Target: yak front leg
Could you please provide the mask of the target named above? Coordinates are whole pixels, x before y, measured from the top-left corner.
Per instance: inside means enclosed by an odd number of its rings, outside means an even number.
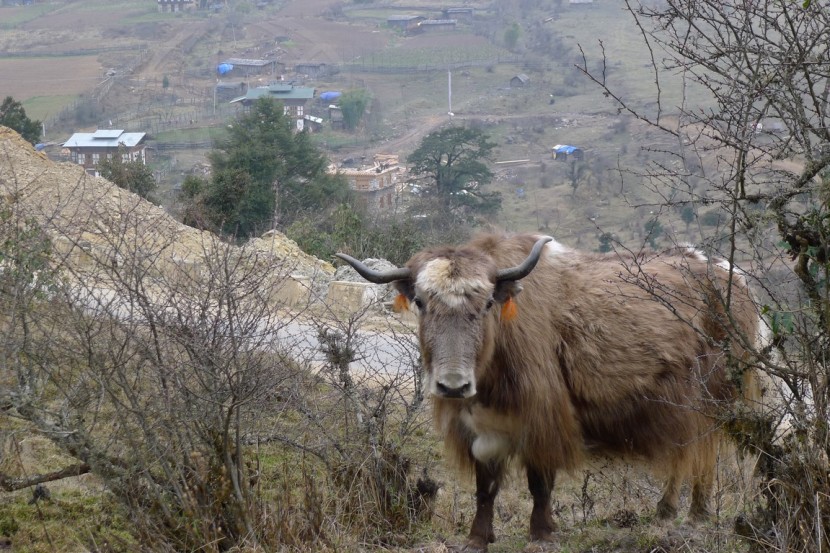
[[[665,520],[674,518],[677,514],[680,491],[681,478],[675,470],[669,477],[665,485],[664,492],[662,497],[657,504],[656,515],[659,519]]]
[[[504,465],[500,462],[483,463],[476,460],[475,466],[476,476],[476,513],[473,521],[465,551],[486,551],[488,544],[495,541],[495,536],[493,528],[494,502],[499,490],[504,471]]]
[[[553,533],[555,526],[552,518],[551,503],[551,496],[555,478],[546,476],[532,466],[527,466],[526,471],[529,491],[533,499],[533,507],[530,519],[530,539],[534,541],[553,541]]]

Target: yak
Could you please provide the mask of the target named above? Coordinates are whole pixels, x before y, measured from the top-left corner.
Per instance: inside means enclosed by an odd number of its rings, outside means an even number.
[[[738,398],[750,399],[759,393],[753,377],[754,353],[763,334],[759,311],[744,274],[724,260],[716,261],[690,246],[650,252],[596,254],[575,251],[544,235],[482,234],[464,245],[435,247],[418,252],[403,267],[380,272],[345,254],[336,254],[372,283],[392,283],[400,293],[395,303],[416,306],[422,363],[437,428],[443,434],[448,455],[476,477],[476,511],[465,549],[483,551],[495,540],[493,528],[494,502],[509,464],[515,460],[524,468],[533,504],[530,520],[530,540],[552,541],[555,528],[550,507],[556,472],[575,470],[590,456],[603,455],[645,461],[667,480],[656,515],[667,519],[677,515],[681,484],[691,481],[690,518],[706,519],[713,485],[719,432],[718,419]]]

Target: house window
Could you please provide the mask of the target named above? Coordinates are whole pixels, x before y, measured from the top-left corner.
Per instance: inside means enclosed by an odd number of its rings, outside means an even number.
[[[284,115],[288,116],[289,114],[290,116],[290,110],[289,106],[284,106]]]
[[[129,153],[125,153],[123,154],[122,155],[122,162],[126,163],[130,161],[130,155]]]
[[[92,163],[96,166],[99,162],[100,157],[99,153],[93,153],[92,156]]]
[[[86,160],[86,154],[82,153],[78,153],[78,157],[77,160],[78,164],[84,165]]]
[[[303,117],[303,106],[298,106],[297,105],[296,110],[297,117]]]

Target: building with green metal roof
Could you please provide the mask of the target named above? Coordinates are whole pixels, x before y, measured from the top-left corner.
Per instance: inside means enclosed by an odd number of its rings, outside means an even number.
[[[288,83],[273,83],[265,86],[249,88],[245,95],[232,99],[230,103],[236,103],[248,107],[261,97],[270,97],[283,103],[285,114],[290,116],[294,120],[298,130],[302,130],[304,125],[304,116],[308,114],[306,108],[308,101],[316,97],[316,88],[298,86]]]

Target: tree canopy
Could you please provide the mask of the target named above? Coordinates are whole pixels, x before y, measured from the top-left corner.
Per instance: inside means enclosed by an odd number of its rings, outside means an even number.
[[[504,31],[504,42],[507,49],[511,50],[515,49],[519,39],[521,35],[521,28],[518,23],[514,22]]]
[[[30,119],[27,115],[21,103],[15,100],[12,96],[7,96],[0,105],[0,124],[10,128],[16,131],[26,140],[34,145],[40,141],[42,133],[42,126],[40,121]]]
[[[346,129],[350,131],[355,130],[360,123],[370,99],[367,91],[362,89],[348,91],[340,97],[340,105],[343,117],[343,123]]]
[[[493,180],[493,174],[484,162],[493,158],[493,151],[496,146],[482,130],[458,126],[452,126],[431,133],[424,138],[419,146],[408,158],[411,173],[417,177],[422,185],[421,191],[422,197],[435,199],[448,207],[450,211],[456,213],[472,211],[483,214],[493,214],[501,208],[501,195],[497,192],[486,192],[481,189]]]
[[[301,215],[321,212],[347,199],[350,194],[347,184],[340,178],[326,173],[327,160],[311,142],[308,133],[293,133],[290,117],[285,115],[282,104],[272,99],[261,98],[251,107],[249,112],[230,125],[226,137],[218,141],[209,156],[212,167],[212,175],[209,181],[201,184],[189,182],[185,211],[197,215],[200,223],[227,234],[243,238],[251,236],[270,228],[287,226]]]
[[[126,149],[120,147],[118,153],[109,158],[102,159],[97,165],[97,169],[100,175],[118,186],[135,193],[144,198],[154,202],[153,195],[157,186],[152,170],[140,161],[124,161],[124,156]]]

